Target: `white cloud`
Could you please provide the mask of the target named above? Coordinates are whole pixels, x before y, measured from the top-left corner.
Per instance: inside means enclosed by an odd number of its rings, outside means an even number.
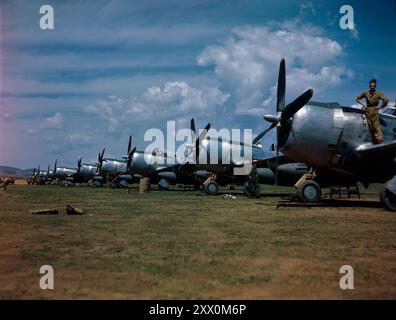
[[[354,76],[353,72],[338,62],[343,53],[343,48],[339,43],[325,36],[323,30],[310,24],[303,24],[297,19],[279,23],[271,23],[262,27],[253,27],[249,26],[234,29],[232,35],[218,44],[207,47],[197,58],[198,65],[214,65],[216,74],[220,81],[234,96],[237,102],[234,112],[240,114],[263,115],[263,108],[275,102],[275,88],[280,58],[285,57],[287,68],[287,94],[293,99],[309,87],[313,88],[316,92],[339,85],[346,79],[350,79]],[[272,107],[269,111],[274,111]]]
[[[47,117],[44,121],[41,126],[41,128],[46,129],[62,129],[64,126],[64,116],[62,113],[58,112],[51,117]]]
[[[316,15],[316,9],[312,2],[306,2],[308,3],[304,3],[300,4],[300,12],[299,10],[300,16],[302,16],[308,14]]]
[[[358,29],[356,22],[354,22],[354,27],[355,28],[351,29],[351,37],[356,40],[359,40],[360,39]]]
[[[13,115],[7,112],[5,112],[4,114],[3,112],[2,119],[5,121],[13,121],[15,119]]]
[[[71,133],[67,135],[65,140],[69,143],[74,147],[79,146],[88,146],[93,140],[91,136],[86,133]]]
[[[146,128],[155,123],[157,124],[165,120],[175,120],[180,122],[179,118],[186,118],[189,114],[194,116],[202,114],[209,116],[214,115],[217,107],[223,105],[227,100],[229,95],[222,92],[216,87],[207,87],[199,89],[192,87],[185,81],[177,81],[173,82],[166,82],[163,87],[154,86],[147,89],[143,94],[125,99],[115,96],[110,96],[106,99],[100,100],[86,107],[84,110],[90,113],[96,114],[106,122],[108,133],[117,133],[123,124],[141,123],[143,121],[147,124]]]

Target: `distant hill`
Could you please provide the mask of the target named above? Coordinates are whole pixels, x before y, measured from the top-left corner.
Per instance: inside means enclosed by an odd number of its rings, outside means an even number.
[[[33,169],[21,169],[13,167],[5,166],[0,166],[0,176],[7,176],[24,177],[32,175]]]

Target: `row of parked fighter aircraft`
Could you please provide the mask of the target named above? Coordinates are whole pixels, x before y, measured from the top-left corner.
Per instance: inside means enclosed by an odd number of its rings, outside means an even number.
[[[350,186],[360,182],[366,187],[372,183],[382,183],[383,187],[380,193],[380,202],[389,210],[396,211],[396,115],[381,112],[381,127],[384,137],[384,142],[376,145],[363,110],[334,103],[312,102],[313,90],[309,89],[289,104],[285,105],[286,78],[285,73],[285,62],[282,58],[280,63],[277,90],[276,114],[263,116],[271,125],[254,139],[252,144],[247,146],[251,150],[253,167],[256,172],[257,180],[251,179],[251,172],[244,175],[234,175],[234,169],[243,165],[246,159],[242,157],[230,157],[230,163],[222,164],[220,151],[215,163],[210,162],[210,146],[215,141],[207,135],[210,125],[209,123],[197,138],[194,120],[191,120],[192,144],[185,147],[193,154],[196,161],[176,164],[173,157],[165,152],[156,151],[150,154],[132,148],[132,142],[130,136],[126,155],[118,159],[105,158],[105,149],[99,154],[97,163],[83,163],[80,156],[76,168],[63,168],[55,166],[45,171],[36,170],[33,181],[40,183],[53,179],[61,180],[65,183],[86,182],[95,187],[102,186],[105,181],[113,186],[124,187],[144,177],[149,177],[152,183],[158,183],[160,187],[165,189],[171,184],[201,185],[205,180],[205,191],[210,194],[217,194],[220,185],[244,184],[246,193],[256,196],[260,191],[257,184],[296,185],[297,194],[303,202],[316,202],[321,200],[321,189],[330,186]],[[268,151],[264,151],[260,143],[265,134],[276,128],[276,147]],[[245,144],[239,142],[219,140],[215,143],[221,151],[228,150],[231,156],[233,149]]]
[[[82,157],[78,157],[76,168],[58,167],[56,160],[53,170],[49,165],[46,171],[34,170],[31,182],[36,184],[59,183],[70,186],[76,183],[87,183],[93,187],[102,187],[105,183],[112,187],[126,188],[131,184],[137,182],[144,177],[150,178],[150,183],[158,183],[159,188],[166,190],[170,184],[180,184],[199,187],[206,181],[205,190],[208,194],[216,194],[219,189],[219,185],[224,186],[232,184],[245,185],[245,193],[258,195],[260,190],[258,189],[260,184],[272,184],[276,183],[280,185],[293,185],[303,174],[308,172],[308,166],[287,160],[281,155],[275,164],[275,152],[273,146],[271,151],[265,152],[256,144],[251,146],[256,149],[253,155],[253,160],[257,174],[257,180],[254,185],[249,171],[241,175],[234,174],[233,169],[240,164],[241,158],[237,161],[233,158],[230,164],[221,164],[226,147],[218,155],[216,164],[209,161],[204,165],[200,155],[206,156],[210,149],[210,141],[204,137],[210,127],[210,123],[206,126],[200,137],[196,138],[195,123],[193,118],[191,122],[192,141],[197,142],[186,146],[190,153],[194,153],[197,162],[193,164],[188,162],[176,163],[175,156],[171,156],[158,149],[150,153],[132,148],[132,139],[130,135],[126,155],[117,159],[105,157],[105,148],[98,155],[97,163],[82,163]],[[215,147],[222,148],[221,144]]]

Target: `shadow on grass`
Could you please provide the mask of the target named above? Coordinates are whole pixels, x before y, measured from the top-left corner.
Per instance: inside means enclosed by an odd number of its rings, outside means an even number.
[[[303,203],[298,202],[292,199],[293,200],[281,200],[279,204],[277,205],[276,209],[283,207],[300,207],[311,208],[330,207],[334,208],[335,207],[339,207],[348,208],[352,207],[371,208],[383,208],[382,204],[378,201],[372,200],[364,200],[356,199],[358,200],[342,199],[322,199],[320,203],[311,204]]]

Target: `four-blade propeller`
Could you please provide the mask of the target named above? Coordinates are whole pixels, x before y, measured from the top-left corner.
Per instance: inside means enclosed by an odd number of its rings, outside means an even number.
[[[136,147],[134,147],[131,151],[132,141],[132,137],[130,134],[128,144],[127,155],[122,158],[124,158],[126,163],[126,167],[127,171],[129,171],[133,160],[133,156],[136,151]]]
[[[259,143],[266,133],[276,127],[276,159],[275,180],[275,184],[277,184],[278,176],[278,165],[279,151],[286,141],[291,128],[291,119],[300,109],[306,105],[313,95],[313,90],[310,88],[293,101],[285,106],[286,78],[285,60],[283,58],[280,63],[279,69],[277,89],[277,94],[276,115],[265,115],[264,118],[266,121],[271,123],[271,125],[257,136],[253,141],[254,144]]]
[[[77,173],[80,173],[82,165],[82,157],[81,155],[78,159],[77,164]]]
[[[105,152],[105,148],[103,148],[102,153],[98,153],[98,162],[97,171],[95,172],[100,173],[102,167],[104,154]]]
[[[57,160],[56,158],[54,165],[53,175],[55,176],[55,175],[57,171]]]
[[[212,124],[208,123],[205,127],[201,132],[198,138],[196,138],[196,131],[194,118],[192,118],[191,121],[190,125],[191,133],[191,144],[185,144],[185,148],[186,147],[188,151],[186,155],[185,154],[185,158],[188,158],[192,152],[194,152],[194,156],[195,162],[197,165],[199,161],[199,158],[200,150],[202,146],[202,142],[205,138]]]

